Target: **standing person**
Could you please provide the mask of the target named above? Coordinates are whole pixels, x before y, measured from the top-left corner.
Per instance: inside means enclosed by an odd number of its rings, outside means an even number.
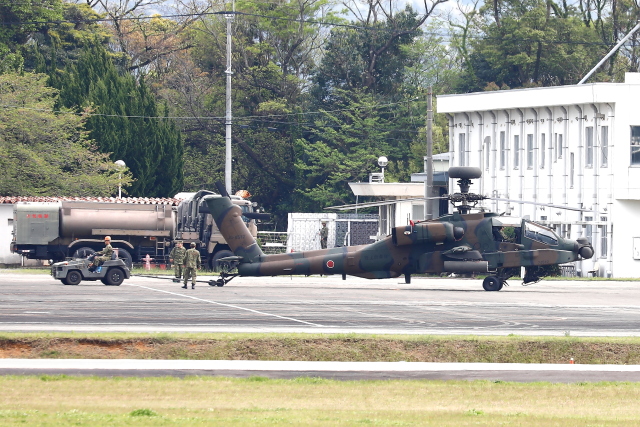
[[[105,261],[110,260],[114,251],[111,245],[111,236],[105,236],[104,240],[105,244],[105,248],[101,251],[96,252],[91,264],[89,266],[89,270],[93,272],[105,262]]]
[[[182,240],[177,240],[175,247],[171,250],[170,255],[170,262],[174,263],[174,268],[176,281],[180,281],[182,279],[183,269],[183,265],[185,257],[187,250],[183,246]]]
[[[328,233],[328,230],[326,222],[322,222],[322,227],[319,231],[320,235],[320,240],[322,250],[327,248]]]
[[[190,277],[192,278],[192,289],[195,289],[195,285],[197,276],[197,271],[201,266],[201,262],[200,255],[199,251],[195,249],[197,244],[193,241],[190,245],[190,249],[187,250],[185,256],[183,263],[184,267],[184,286],[181,288],[187,289],[187,283]]]

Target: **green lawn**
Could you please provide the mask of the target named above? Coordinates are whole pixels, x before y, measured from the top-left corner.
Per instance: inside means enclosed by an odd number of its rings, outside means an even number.
[[[339,381],[309,378],[286,380],[272,380],[259,377],[244,379],[193,377],[183,379],[157,378],[16,377],[0,377],[0,425],[11,425],[143,426],[150,425],[231,425],[235,426],[264,425],[380,425],[385,426],[440,425],[511,425],[518,426],[637,425],[640,420],[640,385],[625,383],[565,384],[533,383],[527,384],[481,381]]]

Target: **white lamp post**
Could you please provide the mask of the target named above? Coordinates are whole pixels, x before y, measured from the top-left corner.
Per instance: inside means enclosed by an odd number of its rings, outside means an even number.
[[[126,163],[122,160],[118,160],[114,162],[116,163],[114,164],[119,168],[117,169],[122,169],[126,167]],[[118,198],[121,198],[121,171],[119,174],[118,194]]]
[[[382,181],[384,184],[384,170],[388,163],[388,160],[386,156],[382,156],[378,158],[378,165],[381,167],[382,171]]]

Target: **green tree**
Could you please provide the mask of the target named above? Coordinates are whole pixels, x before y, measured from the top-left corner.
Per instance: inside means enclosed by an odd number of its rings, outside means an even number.
[[[317,25],[304,21],[320,18],[325,1],[293,1],[277,2],[236,2],[236,10],[242,13],[233,18],[232,87],[233,113],[233,190],[245,189],[254,195],[251,199],[263,205],[279,220],[292,210],[293,190],[295,186],[295,140],[303,130],[298,124],[298,114],[304,110],[305,90],[321,44],[321,32]],[[225,112],[226,48],[226,23],[223,16],[212,16],[204,19],[189,35],[196,46],[191,50],[191,57],[179,62],[180,72],[173,75],[160,93],[169,100],[178,115],[209,118],[184,121],[185,147],[185,188],[192,190],[203,188],[212,189],[216,180],[224,181],[225,137],[224,117]],[[265,19],[259,14],[268,14],[276,19]]]
[[[374,95],[365,93],[361,90],[348,91],[336,90],[333,95],[342,101],[334,104],[335,110],[325,112],[314,120],[305,137],[296,139],[296,191],[297,195],[295,209],[299,211],[320,211],[330,205],[348,203],[355,199],[348,185],[349,182],[368,181],[368,173],[380,171],[376,161],[383,154],[391,160],[385,173],[389,180],[409,179],[397,165],[409,160],[412,138],[417,135],[417,131],[402,132],[397,129],[394,122],[401,116],[408,114],[408,110],[403,108],[403,104],[381,105]]]
[[[102,152],[109,152],[113,161],[120,159],[125,161],[135,179],[128,193],[134,196],[161,197],[172,196],[183,189],[183,150],[181,136],[173,121],[168,118],[166,105],[160,107],[142,78],[139,82],[132,76],[118,71],[107,51],[98,43],[93,43],[85,48],[77,61],[68,64],[64,71],[53,73],[52,85],[60,89],[60,105],[67,108],[90,109],[92,113],[88,119],[86,127]]]
[[[119,178],[120,172],[106,154],[98,152],[93,141],[89,140],[83,127],[87,119],[66,109],[54,113],[54,106],[58,97],[58,91],[46,85],[47,75],[25,73],[21,75],[7,73],[0,76],[0,144],[0,188],[3,195],[34,196],[38,195],[57,196],[69,195],[78,196],[105,196],[116,195],[119,181],[125,186],[131,182],[128,171]]]
[[[327,106],[334,102],[333,93],[337,90],[367,89],[373,93],[392,98],[394,94],[400,94],[399,89],[403,85],[405,69],[414,65],[416,59],[406,47],[422,34],[418,27],[422,19],[408,5],[405,10],[397,14],[391,19],[373,22],[363,28],[337,27],[333,28],[327,41],[321,63],[314,77],[315,84],[312,93],[316,101]]]
[[[58,0],[0,0],[0,17],[1,21],[0,30],[0,72],[19,71],[23,68],[24,59],[21,50],[32,37],[39,33],[44,34],[48,31],[51,21],[56,21],[62,19],[62,2]]]
[[[512,0],[497,1],[479,10],[484,19],[479,22],[475,35],[483,35],[468,42],[467,48],[462,52],[465,56],[465,75],[457,91],[481,91],[489,84],[510,88],[575,84],[581,79],[605,52],[605,45],[600,41],[596,28],[585,25],[572,8],[561,7],[549,0],[529,0],[524,2]]]

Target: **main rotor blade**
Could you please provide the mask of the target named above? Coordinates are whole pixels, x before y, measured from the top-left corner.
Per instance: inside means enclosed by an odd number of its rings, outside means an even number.
[[[491,200],[509,202],[521,204],[530,204],[534,205],[566,210],[576,211],[583,212],[593,212],[593,210],[589,209],[571,207],[567,206],[550,204],[530,201],[516,200],[512,199],[496,198],[492,198],[490,197],[485,200]]]
[[[324,208],[326,210],[351,210],[359,208],[375,207],[380,206],[395,204],[399,202],[414,201],[420,201],[436,199],[446,199],[449,197],[446,196],[442,197],[437,197],[423,198],[425,197],[417,198],[412,198],[392,200],[388,200],[375,202],[369,202],[354,204],[341,205],[328,207]]]

